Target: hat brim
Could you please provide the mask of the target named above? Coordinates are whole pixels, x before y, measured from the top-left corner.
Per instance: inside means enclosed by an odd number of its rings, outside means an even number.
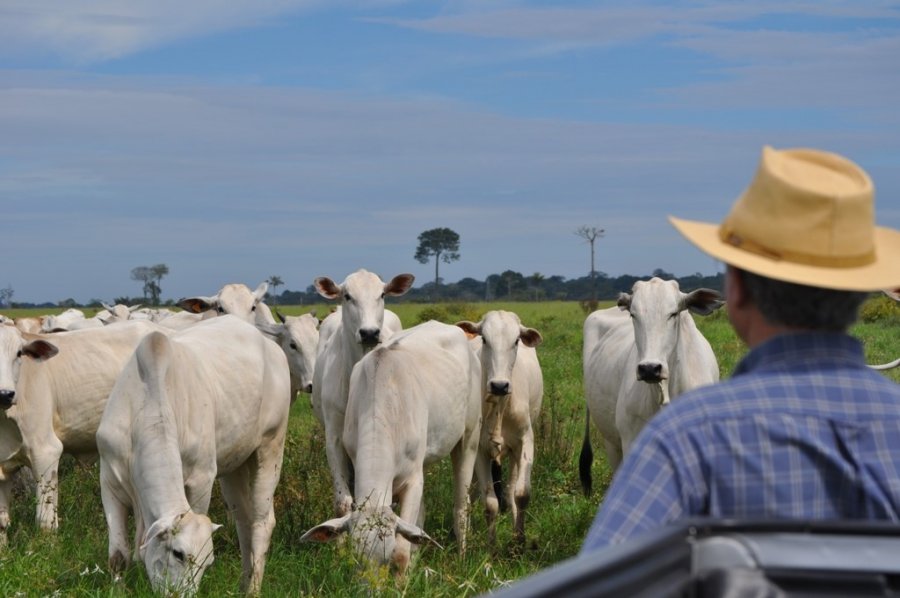
[[[863,291],[873,291],[900,286],[900,231],[879,227],[875,227],[875,262],[864,266],[833,268],[809,265],[777,259],[753,253],[724,242],[719,238],[719,225],[715,224],[681,219],[669,215],[669,221],[681,234],[702,251],[725,263],[750,272],[778,280],[810,286],[840,290]]]

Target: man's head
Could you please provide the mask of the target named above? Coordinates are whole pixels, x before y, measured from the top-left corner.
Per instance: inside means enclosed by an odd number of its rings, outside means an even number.
[[[746,315],[738,311],[752,305],[762,314],[764,322],[775,328],[805,330],[845,330],[855,319],[858,308],[868,291],[900,286],[900,232],[874,225],[874,187],[866,172],[849,160],[835,154],[809,149],[776,150],[765,146],[755,177],[720,225],[669,218],[676,229],[702,250],[728,265],[726,297],[729,304],[729,314],[739,334],[748,323],[735,321]]]

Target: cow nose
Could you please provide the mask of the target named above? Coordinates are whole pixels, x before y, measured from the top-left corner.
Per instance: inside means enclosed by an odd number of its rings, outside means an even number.
[[[491,394],[500,396],[509,394],[509,386],[510,386],[508,381],[491,381],[489,385]]]
[[[15,390],[0,390],[0,408],[7,409],[14,404],[15,396]]]
[[[379,343],[380,337],[380,329],[376,328],[371,329],[360,329],[359,332],[360,338],[360,342],[364,345],[374,345]]]
[[[651,363],[640,363],[637,367],[637,379],[646,382],[659,382],[662,378],[662,364],[650,362]]]

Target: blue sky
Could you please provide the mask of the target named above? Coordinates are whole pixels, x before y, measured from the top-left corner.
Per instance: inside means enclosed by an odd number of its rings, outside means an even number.
[[[440,267],[447,282],[511,270],[577,278],[589,271],[589,247],[573,233],[581,225],[602,227],[607,233],[597,244],[597,269],[610,274],[648,274],[658,267],[677,274],[712,273],[720,266],[685,242],[666,222],[667,215],[719,222],[753,175],[762,146],[820,148],[844,154],[862,165],[876,181],[878,224],[900,229],[900,3],[852,0],[669,2],[313,0],[220,1],[5,0],[0,6],[0,245],[0,287],[12,286],[17,301],[109,300],[142,291],[129,275],[134,266],[166,263],[171,272],[162,282],[163,298],[212,293],[231,281],[254,286],[274,274],[298,291],[323,274],[339,280],[362,266],[386,278],[412,271],[419,285],[432,279],[434,266],[413,260],[419,232],[449,226],[461,235],[460,260]]]

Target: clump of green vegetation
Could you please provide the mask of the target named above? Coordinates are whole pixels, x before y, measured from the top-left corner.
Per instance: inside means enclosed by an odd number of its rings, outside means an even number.
[[[465,303],[448,303],[444,304],[434,304],[424,308],[418,315],[416,323],[422,323],[430,320],[434,320],[449,324],[454,324],[457,322],[465,320],[476,322],[480,321],[483,314],[482,310],[473,305]]]
[[[878,295],[871,297],[865,302],[860,310],[859,321],[866,323],[878,323],[900,324],[900,307],[897,302],[883,294]]]

